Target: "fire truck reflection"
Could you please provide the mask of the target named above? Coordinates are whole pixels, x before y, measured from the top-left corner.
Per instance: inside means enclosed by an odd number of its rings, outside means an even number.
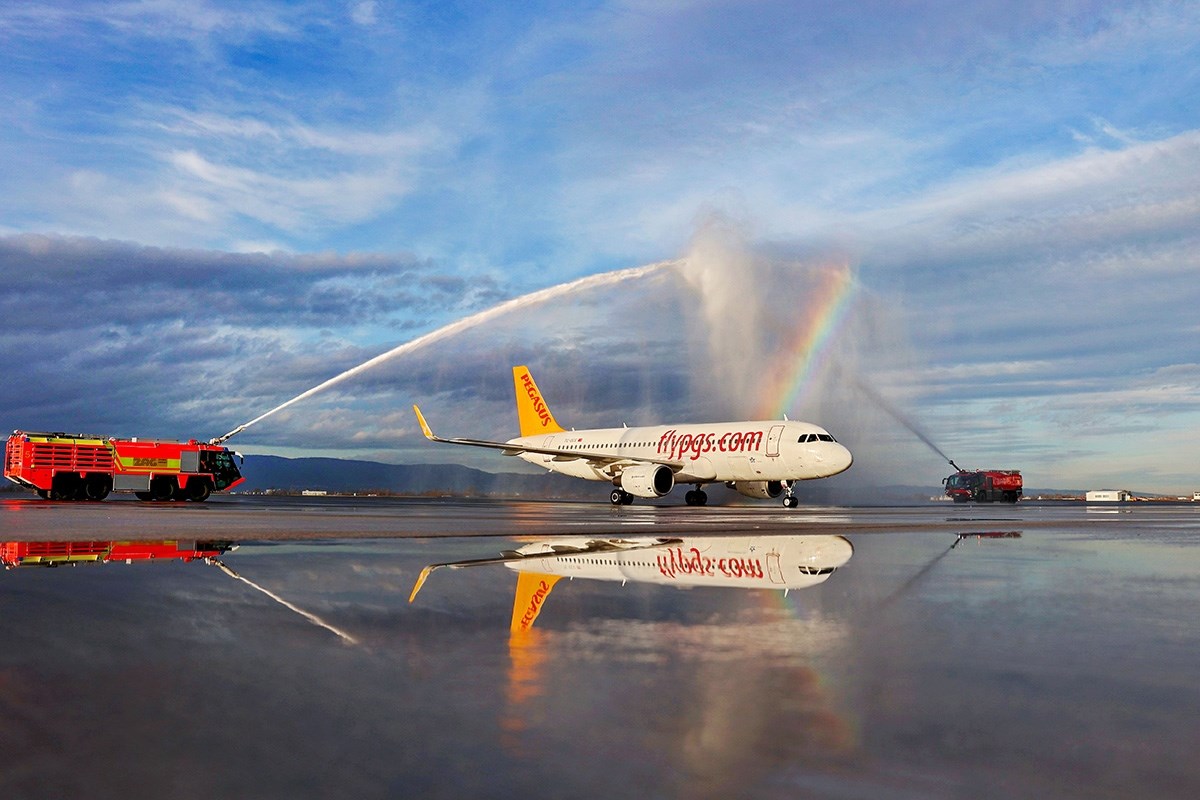
[[[209,563],[218,556],[237,548],[235,543],[228,541],[193,541],[160,540],[156,541],[69,541],[33,542],[13,541],[0,543],[0,561],[6,570],[21,567],[55,567],[114,562],[126,562],[178,561],[187,562],[199,560]]]
[[[275,592],[243,576],[221,561],[218,556],[236,549],[238,544],[228,541],[192,541],[161,540],[157,541],[67,541],[45,542],[0,542],[0,561],[7,570],[19,567],[47,567],[51,568],[88,564],[178,561],[187,562],[198,561],[215,567],[228,576],[247,585],[317,626],[336,634],[344,643],[356,645],[358,641],[354,636],[280,596]]]

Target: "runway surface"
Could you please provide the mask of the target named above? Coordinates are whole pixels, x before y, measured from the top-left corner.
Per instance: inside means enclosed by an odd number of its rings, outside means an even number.
[[[1090,507],[1081,503],[873,508],[686,507],[433,500],[223,497],[205,504],[57,503],[12,498],[0,501],[0,550],[11,569],[0,573],[0,797],[595,797],[919,798],[1200,796],[1200,692],[1200,545],[1200,503]],[[501,565],[435,571],[411,604],[416,577],[430,564],[495,557],[524,545],[564,537],[580,546],[593,539],[671,539],[637,559],[659,569],[610,581],[588,578],[614,557],[605,550],[574,560],[578,573],[535,592],[531,627],[511,630],[522,600],[515,573]],[[737,572],[813,584],[795,589],[697,586],[682,577],[726,568],[706,555],[718,536],[736,554]],[[836,570],[788,566],[788,553],[829,553],[846,543]]]
[[[97,538],[193,538],[219,532],[236,539],[384,538],[586,534],[591,535],[634,535],[638,530],[653,529],[657,535],[690,534],[822,532],[981,531],[1018,523],[1026,528],[1067,530],[1131,519],[1135,511],[1137,523],[1159,527],[1188,526],[1200,520],[1200,503],[1087,504],[1080,502],[973,504],[932,503],[908,507],[804,507],[788,510],[772,500],[741,505],[694,507],[663,503],[613,507],[606,503],[440,499],[262,496],[217,496],[205,503],[143,503],[121,495],[101,503],[49,502],[22,493],[0,500],[0,534],[30,540]]]

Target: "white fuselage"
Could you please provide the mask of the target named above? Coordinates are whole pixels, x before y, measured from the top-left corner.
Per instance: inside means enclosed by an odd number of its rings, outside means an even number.
[[[728,536],[685,538],[678,543],[657,547],[609,550],[597,552],[566,553],[555,557],[506,562],[506,566],[515,571],[594,580],[631,581],[680,586],[713,586],[791,590],[823,583],[833,571],[847,563],[853,553],[853,545],[844,537],[832,535],[808,535],[804,536]],[[517,551],[531,555],[545,552],[554,542],[527,545]],[[635,544],[638,540],[626,540],[626,544]]]
[[[853,463],[850,451],[817,425],[795,421],[748,421],[730,423],[690,424],[569,431],[511,439],[510,444],[568,451],[561,455],[522,452],[521,458],[551,471],[590,480],[611,481],[613,465],[589,460],[588,455],[627,456],[633,461],[650,460],[684,463],[675,476],[677,483],[702,483],[735,481],[790,481],[823,478],[845,471]]]

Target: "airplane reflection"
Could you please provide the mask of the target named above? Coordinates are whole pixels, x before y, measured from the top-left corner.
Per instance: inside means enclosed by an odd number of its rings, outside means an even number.
[[[412,603],[432,572],[441,568],[456,569],[501,564],[519,573],[511,626],[513,632],[531,629],[554,585],[563,578],[648,583],[681,587],[701,586],[789,591],[818,585],[849,561],[854,546],[841,535],[810,535],[806,536],[727,536],[670,538],[590,539],[572,538],[530,543],[496,557],[432,564],[421,571],[409,599]]]
[[[711,698],[688,716],[684,755],[708,788],[733,789],[726,780],[760,757],[782,725],[803,751],[830,757],[854,747],[853,726],[838,712],[822,678],[801,653],[815,652],[842,636],[834,623],[817,615],[799,619],[765,618],[748,640],[746,619],[733,626],[710,621],[693,627],[648,620],[623,620],[620,625],[544,631],[534,626],[553,587],[564,578],[646,583],[679,587],[717,587],[769,590],[768,595],[817,586],[850,560],[854,546],[844,537],[832,535],[801,536],[734,536],[616,539],[567,538],[530,543],[495,557],[428,565],[421,571],[409,599],[412,603],[433,571],[501,564],[518,573],[508,643],[510,659],[505,710],[500,722],[504,750],[518,756],[530,756],[526,743],[530,729],[538,726],[538,703],[555,685],[547,677],[562,669],[566,659],[613,658],[613,651],[648,639],[670,643],[686,662],[695,659],[696,674],[683,678],[691,693]],[[750,680],[730,685],[722,653],[744,658],[750,640],[761,655]]]

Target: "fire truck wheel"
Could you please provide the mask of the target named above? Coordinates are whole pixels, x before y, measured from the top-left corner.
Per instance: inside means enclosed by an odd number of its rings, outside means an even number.
[[[83,488],[84,492],[84,498],[91,501],[102,501],[108,496],[111,490],[111,483],[107,477],[99,476],[95,476],[87,479],[84,484]]]
[[[84,485],[79,475],[72,473],[60,473],[54,476],[49,494],[49,499],[57,501],[67,501],[84,499]]]
[[[35,492],[41,499],[46,500],[50,499],[50,493],[48,490],[40,489],[36,489]]]
[[[150,493],[153,500],[160,501],[168,501],[173,499],[176,494],[178,487],[176,483],[173,479],[165,478],[156,478],[151,481]]]
[[[211,485],[207,480],[199,479],[191,479],[187,485],[187,500],[194,502],[203,502],[207,500],[211,493]]]

